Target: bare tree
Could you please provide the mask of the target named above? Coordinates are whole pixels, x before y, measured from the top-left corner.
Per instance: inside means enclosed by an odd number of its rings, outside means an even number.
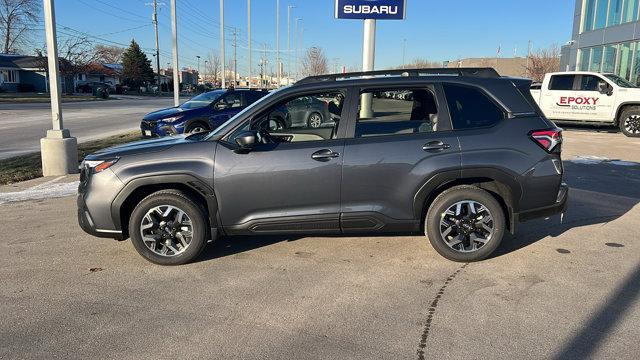
[[[116,46],[96,45],[94,50],[95,54],[96,61],[105,64],[118,64],[122,61],[122,56],[125,50],[124,48]]]
[[[39,18],[41,0],[0,0],[0,34],[3,44],[2,51],[5,53],[15,53],[28,42],[29,36],[34,31]]]
[[[399,66],[398,69],[410,69],[431,68],[438,68],[442,67],[442,63],[440,62],[427,60],[427,59],[418,58],[414,60],[413,61],[413,62]]]
[[[89,66],[97,61],[97,57],[92,43],[85,37],[70,37],[59,44],[59,70],[61,75],[65,77],[66,93],[73,93],[75,86],[75,82],[77,75],[86,73]],[[48,71],[48,65],[46,51],[46,46],[41,49],[36,49],[38,67],[45,71]]]
[[[204,81],[213,83],[217,82],[220,77],[221,73],[221,61],[218,55],[214,53],[210,53],[207,60],[207,64],[205,68]]]
[[[526,75],[534,81],[539,82],[543,80],[545,74],[551,72],[559,71],[560,67],[560,52],[557,45],[553,45],[545,49],[538,49],[530,54],[527,59],[527,65],[525,65]]]
[[[312,47],[307,50],[302,59],[302,70],[303,76],[312,76],[326,74],[328,71],[328,61],[326,57],[322,48],[316,47]]]

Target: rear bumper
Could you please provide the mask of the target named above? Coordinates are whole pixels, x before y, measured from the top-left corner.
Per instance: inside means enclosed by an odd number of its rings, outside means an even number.
[[[518,223],[538,218],[547,217],[561,213],[565,212],[568,206],[569,188],[567,184],[563,182],[560,186],[557,196],[556,202],[549,206],[544,207],[526,211],[527,212],[515,213],[513,215],[514,225]]]

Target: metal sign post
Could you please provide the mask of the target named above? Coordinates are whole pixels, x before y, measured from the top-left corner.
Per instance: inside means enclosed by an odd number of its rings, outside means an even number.
[[[364,19],[363,54],[362,71],[373,71],[375,67],[375,48],[376,20],[403,20],[406,15],[406,0],[335,0],[335,17],[338,19]],[[373,115],[372,102],[373,97],[371,93],[361,95],[361,103],[360,118],[371,118]]]
[[[70,137],[70,133],[68,129],[63,129],[63,121],[61,105],[61,94],[58,55],[56,30],[55,19],[55,11],[54,0],[44,0],[44,10],[48,65],[48,74],[51,102],[52,124],[52,130],[47,130],[47,136],[41,139],[41,152],[43,176],[53,176],[70,174],[78,172],[77,143],[76,138]]]

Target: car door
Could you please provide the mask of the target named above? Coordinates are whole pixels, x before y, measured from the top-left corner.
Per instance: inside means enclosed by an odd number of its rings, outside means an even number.
[[[577,78],[575,74],[559,74],[551,76],[547,88],[541,90],[540,106],[547,118],[557,120],[579,120],[580,114],[572,110],[569,100],[575,98],[575,93],[574,89]]]
[[[379,98],[367,95],[361,97],[360,105],[352,109],[353,114],[345,143],[341,195],[341,224],[343,231],[378,230],[415,230],[419,228],[422,207],[421,192],[432,177],[446,174],[454,178],[459,177],[460,163],[459,141],[451,129],[451,125],[441,88],[438,84],[425,84],[418,87],[397,86],[374,89],[359,89],[362,95],[388,91],[394,93],[405,90],[412,92],[412,101],[393,98]],[[368,115],[362,108],[371,110]]]
[[[616,98],[616,93],[611,84],[601,76],[590,74],[578,75],[577,82],[577,88],[573,99],[565,100],[570,103],[571,107],[581,117],[577,120],[583,120],[603,122],[610,122],[614,117]],[[600,92],[600,84],[605,84],[611,91],[604,94]]]
[[[211,105],[212,111],[210,117],[210,121],[213,126],[218,125],[223,123],[235,115],[244,108],[244,100],[241,91],[232,91],[223,95]]]
[[[344,139],[339,133],[338,124],[335,129],[284,128],[270,129],[262,124],[272,117],[272,112],[288,108],[287,103],[295,101],[295,97],[279,102],[253,117],[221,141],[216,151],[215,160],[214,186],[220,207],[220,218],[226,232],[231,234],[315,232],[322,233],[339,233],[340,192]],[[250,151],[240,151],[234,140],[237,135],[248,130],[260,130],[262,142],[255,144]]]

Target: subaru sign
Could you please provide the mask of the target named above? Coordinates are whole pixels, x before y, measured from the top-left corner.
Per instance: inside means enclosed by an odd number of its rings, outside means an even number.
[[[405,18],[406,6],[406,0],[335,0],[335,17],[339,19],[368,19],[391,20],[402,20]]]

